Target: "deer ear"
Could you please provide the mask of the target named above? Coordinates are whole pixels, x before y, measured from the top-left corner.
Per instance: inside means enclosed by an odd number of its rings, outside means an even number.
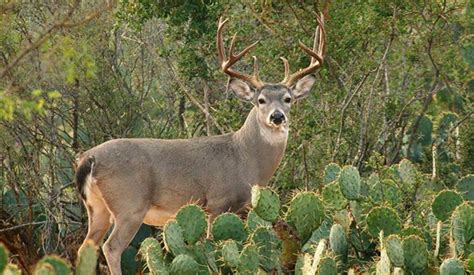
[[[295,86],[290,90],[292,94],[295,99],[299,99],[304,98],[308,94],[312,87],[315,82],[316,78],[312,75],[307,75],[298,81]]]
[[[240,80],[236,79],[231,79],[229,83],[229,86],[235,93],[239,98],[248,101],[252,101],[254,97],[254,93],[248,84]]]

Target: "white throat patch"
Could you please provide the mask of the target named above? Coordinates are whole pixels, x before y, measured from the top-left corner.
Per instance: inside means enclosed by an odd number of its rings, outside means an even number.
[[[287,127],[281,128],[277,128],[259,127],[260,131],[260,133],[265,142],[266,142],[272,145],[277,144],[286,143],[288,138],[288,129]]]

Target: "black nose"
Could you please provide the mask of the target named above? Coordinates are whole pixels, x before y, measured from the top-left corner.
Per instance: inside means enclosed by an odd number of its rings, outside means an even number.
[[[278,111],[276,111],[270,116],[270,120],[277,125],[278,125],[285,121],[285,117],[284,114]]]

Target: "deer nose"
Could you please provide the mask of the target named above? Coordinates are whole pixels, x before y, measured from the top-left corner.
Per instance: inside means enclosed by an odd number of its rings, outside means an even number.
[[[277,125],[278,125],[285,121],[285,115],[279,111],[275,111],[270,117],[271,122],[272,122]]]

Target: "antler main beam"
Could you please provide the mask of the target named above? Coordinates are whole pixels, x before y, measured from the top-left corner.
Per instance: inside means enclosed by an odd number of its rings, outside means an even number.
[[[316,71],[322,65],[324,60],[323,56],[325,48],[325,39],[326,35],[324,27],[324,15],[322,14],[317,17],[318,26],[316,28],[314,41],[313,45],[313,49],[311,49],[305,45],[300,41],[299,45],[307,54],[311,56],[311,60],[309,66],[294,73],[290,75],[289,63],[287,59],[280,57],[283,61],[285,69],[285,76],[281,84],[291,88],[297,81],[305,76],[310,74]]]
[[[224,26],[228,21],[228,19],[223,20],[222,17],[219,20],[217,34],[217,48],[222,70],[231,77],[236,78],[243,80],[252,84],[255,88],[260,89],[264,84],[259,77],[259,69],[258,64],[257,57],[253,56],[254,62],[254,69],[252,75],[246,74],[232,69],[231,67],[258,44],[259,40],[248,46],[238,54],[233,53],[236,37],[236,33],[232,38],[231,43],[229,48],[228,59],[226,56],[222,35]]]

